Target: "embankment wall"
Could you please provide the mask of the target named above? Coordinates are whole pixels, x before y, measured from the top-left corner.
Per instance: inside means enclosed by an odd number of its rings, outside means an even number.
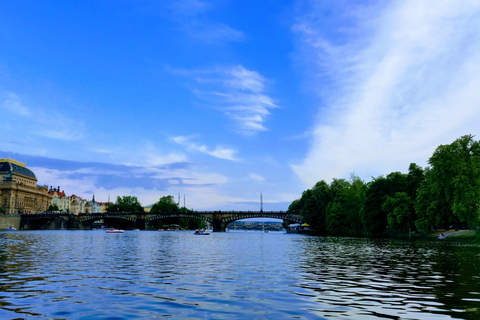
[[[12,216],[8,215],[0,214],[0,230],[5,230],[5,228],[9,227],[13,227],[18,229],[20,228],[21,216]]]

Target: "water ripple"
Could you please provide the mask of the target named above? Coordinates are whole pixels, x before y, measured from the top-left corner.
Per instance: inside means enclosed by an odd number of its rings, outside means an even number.
[[[480,246],[472,242],[409,241],[390,239],[327,238],[277,233],[244,232],[214,233],[207,237],[195,237],[189,232],[128,232],[124,234],[110,235],[100,231],[33,231],[0,233],[0,319],[26,318],[31,319],[150,319],[164,317],[179,319],[450,319],[480,319]]]

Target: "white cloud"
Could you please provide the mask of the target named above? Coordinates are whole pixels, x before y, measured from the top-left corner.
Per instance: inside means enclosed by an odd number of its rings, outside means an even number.
[[[182,0],[180,1],[175,1],[168,4],[169,13],[172,20],[177,22],[188,35],[192,37],[200,40],[206,43],[215,44],[223,44],[227,41],[239,42],[240,41],[245,41],[247,37],[242,31],[235,29],[224,23],[213,20],[208,17],[210,11],[215,10],[215,5],[210,2],[194,0]]]
[[[303,17],[295,29],[299,34],[306,53],[311,54],[317,59],[316,72],[332,77],[328,94],[321,88],[323,84],[318,77],[318,92],[328,104],[328,108],[323,108],[314,126],[310,150],[303,163],[293,166],[294,170],[303,181],[310,185],[321,179],[346,178],[351,171],[366,179],[393,171],[406,171],[410,162],[415,162],[423,166],[438,145],[451,142],[462,135],[478,133],[478,120],[480,116],[480,93],[478,86],[480,77],[480,1],[440,1],[432,2],[412,0],[392,3],[378,11],[376,16],[362,15],[355,28],[357,38],[339,46],[331,43],[323,36],[314,19]],[[371,14],[374,10],[366,10],[362,12]]]
[[[251,179],[256,181],[260,183],[261,183],[265,182],[265,178],[259,175],[254,173],[250,173],[249,176]]]
[[[30,116],[31,114],[30,110],[25,106],[22,104],[20,98],[15,93],[11,92],[7,92],[6,97],[3,103],[4,108],[14,114],[16,114],[22,116]]]
[[[264,124],[270,113],[269,109],[278,108],[273,99],[265,93],[267,80],[257,72],[245,69],[242,65],[220,70],[204,70],[193,72],[196,76],[195,80],[201,85],[209,88],[194,91],[203,99],[207,99],[215,105],[235,123],[235,130],[240,133],[246,135],[252,135],[258,132],[268,130]]]
[[[246,40],[246,35],[242,32],[222,23],[217,23],[202,21],[204,22],[198,22],[191,24],[186,27],[191,35],[205,42],[210,43],[222,43],[225,41],[241,42]]]
[[[214,149],[211,149],[204,145],[194,143],[190,141],[192,137],[180,136],[171,138],[174,142],[187,148],[188,151],[193,152],[198,152],[206,154],[217,158],[229,160],[237,160],[235,157],[236,150],[228,148],[223,148],[218,146]]]
[[[16,137],[23,135],[27,136],[29,141],[31,141],[32,136],[46,137],[51,139],[67,141],[80,140],[83,136],[83,121],[69,117],[64,111],[60,112],[52,108],[48,109],[42,106],[35,105],[28,107],[23,104],[20,96],[13,92],[6,92],[6,97],[3,103],[3,108],[13,115],[28,117],[28,125],[22,126],[20,131],[15,132]]]

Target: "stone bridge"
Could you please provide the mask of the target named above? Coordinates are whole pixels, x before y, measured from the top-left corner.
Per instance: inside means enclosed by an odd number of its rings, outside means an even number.
[[[47,213],[43,214],[22,214],[20,222],[19,229],[27,230],[42,229],[90,230],[94,222],[102,219],[109,225],[115,226],[115,221],[123,220],[136,229],[155,230],[154,226],[156,221],[168,218],[191,218],[204,220],[212,225],[214,232],[223,232],[228,224],[239,219],[256,218],[273,218],[285,220],[294,223],[303,223],[302,217],[297,214],[291,214],[281,211],[191,211],[189,212],[164,212],[166,213],[154,212],[143,213],[137,212],[101,213],[84,214],[80,215]]]

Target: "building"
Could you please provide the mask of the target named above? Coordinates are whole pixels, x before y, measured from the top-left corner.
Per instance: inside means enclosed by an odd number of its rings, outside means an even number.
[[[76,215],[79,214],[87,213],[91,213],[91,203],[87,200],[82,198],[75,195],[70,196],[70,213],[72,213]]]
[[[64,191],[60,191],[60,186],[57,187],[59,188],[54,188],[51,186],[48,192],[52,197],[51,205],[56,205],[59,209],[60,212],[69,212],[70,210],[70,198],[66,196],[65,192]]]
[[[36,213],[40,211],[46,211],[51,204],[52,196],[48,194],[48,186],[38,186],[36,176],[31,170],[26,167],[26,164],[7,158],[9,159],[0,159],[0,204],[4,209],[6,214],[25,213]]]

